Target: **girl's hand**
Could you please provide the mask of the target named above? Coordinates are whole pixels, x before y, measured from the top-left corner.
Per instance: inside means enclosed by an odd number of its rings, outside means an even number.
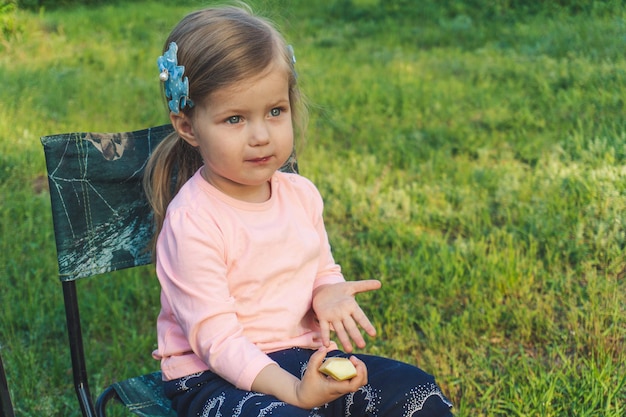
[[[305,372],[301,380],[296,386],[296,392],[297,402],[300,407],[307,409],[318,407],[351,392],[355,392],[361,387],[367,384],[367,369],[364,363],[354,356],[350,357],[351,362],[354,364],[357,371],[357,375],[351,379],[343,381],[337,381],[319,372],[319,369],[326,355],[326,348],[321,348],[311,356]]]
[[[357,375],[353,379],[342,381],[336,381],[318,371],[327,353],[327,349],[322,347],[310,357],[305,373],[301,380],[289,373],[275,364],[268,365],[258,374],[252,385],[252,390],[274,396],[280,400],[304,409],[310,409],[324,405],[350,392],[354,392],[367,383],[367,370],[365,364],[354,356],[350,358],[357,371]]]
[[[356,301],[355,294],[368,291],[379,289],[382,284],[377,280],[364,280],[362,281],[351,281],[334,284],[324,285],[316,289],[313,295],[313,308],[320,325],[323,345],[328,347],[330,343],[330,330],[334,330],[345,351],[352,352],[351,338],[359,348],[365,347],[365,341],[358,327],[359,326],[369,335],[373,337],[377,334],[375,329]]]

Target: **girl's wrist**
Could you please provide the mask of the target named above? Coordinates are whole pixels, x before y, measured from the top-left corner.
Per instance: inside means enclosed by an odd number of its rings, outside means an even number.
[[[299,399],[299,394],[300,379],[289,373],[276,364],[272,364],[265,367],[255,379],[252,385],[252,390],[258,392],[275,396],[278,399],[292,405],[303,408],[303,402]]]

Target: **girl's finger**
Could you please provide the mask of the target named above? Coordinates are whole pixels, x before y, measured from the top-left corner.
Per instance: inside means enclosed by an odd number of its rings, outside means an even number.
[[[309,368],[317,370],[322,364],[326,356],[327,352],[327,351],[326,347],[320,347],[319,349],[310,356],[307,368]]]
[[[322,341],[322,344],[327,348],[330,344],[330,324],[326,321],[323,320],[319,322]]]
[[[337,337],[342,345],[344,351],[348,353],[352,352],[352,345],[350,341],[350,337],[346,331],[342,322],[338,321],[333,323],[334,330]]]
[[[349,281],[347,282],[350,286],[351,291],[353,295],[359,293],[375,290],[379,289],[382,285],[380,281],[376,280],[363,280],[359,281]]]
[[[355,343],[357,347],[361,348],[365,347],[365,341],[357,325],[351,316],[344,320],[343,324],[345,330],[349,336]]]
[[[368,318],[363,311],[359,308],[353,315],[354,320],[368,335],[372,337],[376,336],[376,330]]]
[[[368,378],[367,368],[364,362],[359,359],[354,355],[349,358],[355,367],[357,371],[357,376],[350,381],[351,383],[355,385],[355,390],[367,384]]]

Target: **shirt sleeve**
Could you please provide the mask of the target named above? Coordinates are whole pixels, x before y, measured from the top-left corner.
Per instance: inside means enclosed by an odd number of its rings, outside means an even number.
[[[323,215],[324,206],[323,199],[319,191],[313,183],[307,179],[303,178],[306,185],[306,191],[309,200],[307,205],[310,209],[313,223],[320,239],[320,251],[318,271],[313,288],[315,289],[322,285],[338,283],[346,281],[341,272],[341,267],[334,260],[331,247],[325,225]]]
[[[226,277],[225,246],[219,227],[208,220],[191,216],[183,209],[168,214],[157,243],[157,270],[162,289],[162,295],[170,307],[172,314],[184,333],[193,352],[203,360],[211,370],[241,389],[250,390],[253,381],[262,369],[273,362],[269,357],[243,335],[243,329],[237,318],[234,298],[230,294]]]

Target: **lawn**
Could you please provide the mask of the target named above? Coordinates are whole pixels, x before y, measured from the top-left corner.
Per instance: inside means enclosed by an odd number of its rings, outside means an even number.
[[[420,8],[405,0],[329,0],[325,2],[259,0],[250,3],[281,26],[296,52],[299,81],[310,102],[311,117],[307,137],[299,152],[301,173],[316,182],[325,200],[325,218],[336,258],[348,279],[380,278],[383,289],[359,297],[380,333],[364,350],[415,363],[435,376],[454,403],[456,416],[581,416],[623,417],[626,413],[626,134],[626,56],[626,8],[615,1],[571,2],[572,7],[512,7],[519,2],[494,2],[479,11],[478,0],[440,2],[425,0]],[[160,95],[156,60],[168,31],[185,14],[203,3],[155,1],[8,12],[2,16],[0,38],[0,217],[0,347],[17,416],[80,416],[73,390],[45,169],[39,136],[70,131],[126,131],[166,123],[167,117]],[[116,379],[159,369],[149,353],[156,347],[155,322],[159,307],[159,290],[152,266],[77,283],[89,293],[81,305],[94,392]]]

